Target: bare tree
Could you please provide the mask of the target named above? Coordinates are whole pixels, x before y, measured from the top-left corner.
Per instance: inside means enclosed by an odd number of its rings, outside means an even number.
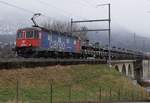
[[[87,32],[73,32],[71,33],[71,23],[70,22],[60,21],[55,21],[50,20],[46,21],[41,24],[42,26],[43,27],[49,30],[55,30],[53,31],[63,32],[64,33],[65,32],[71,35],[71,34],[79,37],[80,37],[81,40],[87,40],[87,35],[86,37]],[[80,27],[79,25],[75,24],[74,24],[72,28],[72,31],[84,30],[84,31],[88,29],[87,27]]]

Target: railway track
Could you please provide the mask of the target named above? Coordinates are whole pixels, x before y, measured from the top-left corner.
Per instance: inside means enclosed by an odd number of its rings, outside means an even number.
[[[39,59],[31,58],[26,59],[24,58],[11,58],[3,59],[5,58],[0,58],[0,69],[12,69],[26,67],[28,68],[33,67],[41,67],[46,66],[61,65],[70,65],[85,64],[103,64],[107,63],[107,61],[102,59],[51,59],[37,58]]]

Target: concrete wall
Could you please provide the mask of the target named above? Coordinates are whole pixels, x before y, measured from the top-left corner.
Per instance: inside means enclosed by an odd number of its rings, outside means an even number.
[[[129,77],[134,78],[134,68],[133,63],[117,63],[113,65],[113,69],[114,68],[118,71],[124,75],[128,76]]]
[[[125,75],[133,79],[139,80],[144,79],[150,79],[150,60],[136,61],[126,61],[128,60],[124,61],[119,60],[117,61],[113,61],[112,65],[116,70],[124,75]]]
[[[150,79],[150,60],[143,60],[142,63],[143,72],[143,76],[142,79]]]

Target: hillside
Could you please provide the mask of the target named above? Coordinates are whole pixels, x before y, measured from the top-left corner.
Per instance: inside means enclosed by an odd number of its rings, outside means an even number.
[[[138,100],[145,99],[146,96],[144,92],[143,88],[133,85],[133,84],[127,77],[123,76],[114,69],[110,69],[105,65],[78,65],[76,66],[59,66],[39,68],[33,68],[28,69],[24,68],[17,70],[0,70],[0,100],[1,102],[5,102],[9,101],[9,103],[11,103],[11,101],[16,101],[17,95],[19,100],[24,102],[37,103],[47,103],[51,101],[51,93],[52,95],[52,101],[54,102],[79,101],[106,101],[129,100],[133,100],[131,99]],[[18,78],[18,83],[17,81]],[[52,93],[51,91],[52,88]],[[18,95],[17,93],[18,90]]]
[[[137,48],[137,50],[148,52],[150,51],[150,38],[142,37],[144,36],[139,36],[140,34],[135,35],[135,40],[134,37],[134,33],[131,32],[127,30],[122,29],[124,28],[121,28],[117,29],[113,29],[111,35],[111,45],[114,46],[122,48],[133,49]],[[90,32],[88,35],[88,37],[90,40],[96,42],[94,41],[100,42],[100,44],[104,45],[104,46],[108,44],[108,33],[106,32],[95,32],[97,33],[93,32],[94,33]]]

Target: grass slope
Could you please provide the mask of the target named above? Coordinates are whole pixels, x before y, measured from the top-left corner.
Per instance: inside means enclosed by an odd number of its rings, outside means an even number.
[[[114,69],[110,69],[105,65],[77,65],[75,66],[59,66],[39,68],[35,68],[25,69],[25,68],[17,70],[0,70],[0,100],[1,102],[5,102],[16,101],[17,96],[17,92],[18,90],[18,95],[19,101],[23,102],[36,103],[50,103],[51,99],[51,92],[52,94],[52,102],[56,102],[77,101],[108,101],[129,100],[133,99],[137,100],[146,98],[143,88],[133,85],[133,84],[127,77],[123,76]],[[51,90],[51,84],[52,86],[52,93]],[[18,79],[18,84],[17,82]]]

